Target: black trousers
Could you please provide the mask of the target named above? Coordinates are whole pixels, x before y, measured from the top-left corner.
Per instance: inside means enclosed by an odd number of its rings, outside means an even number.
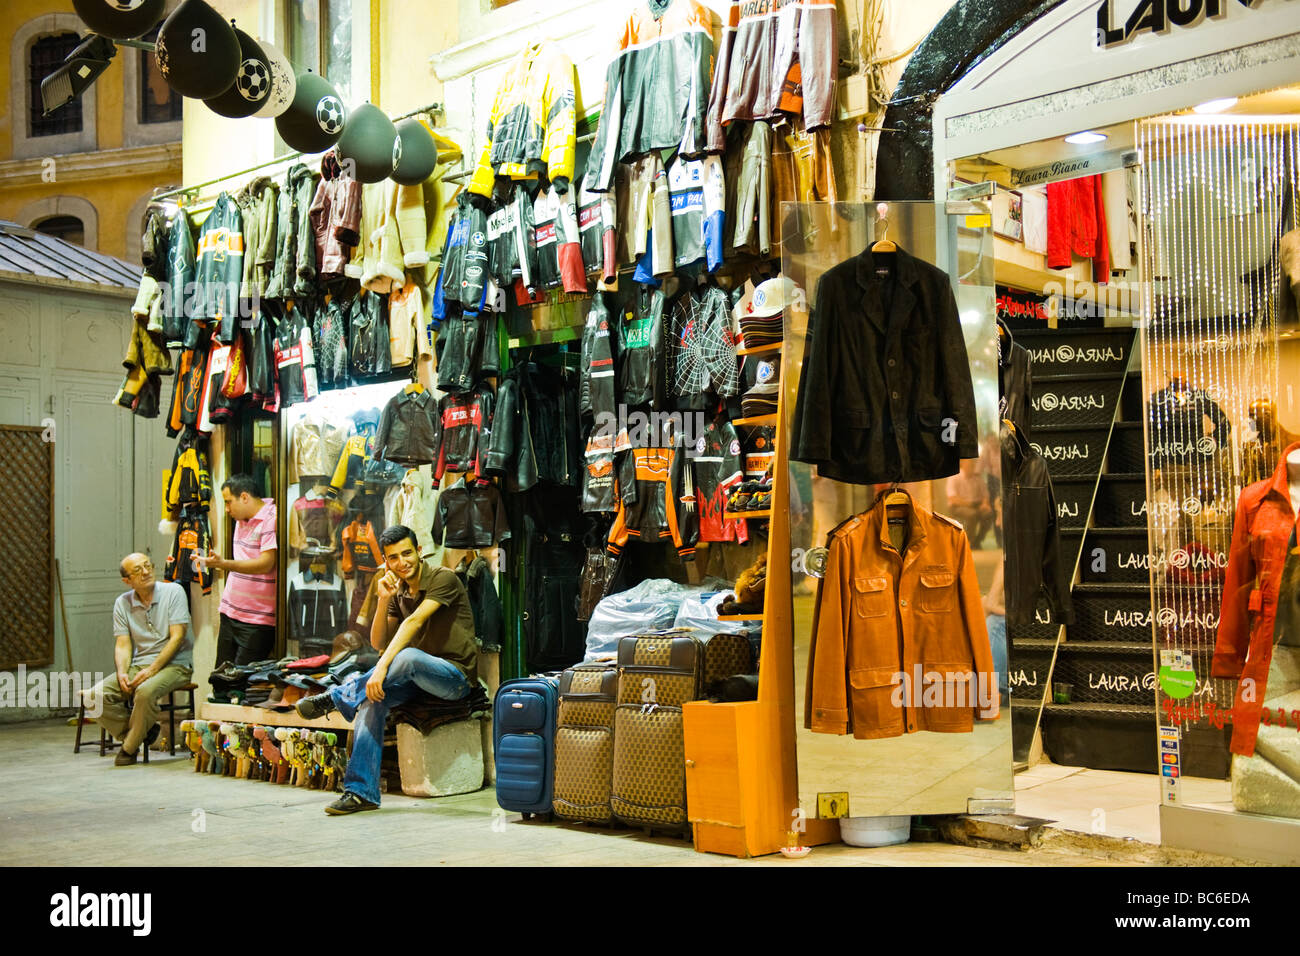
[[[268,659],[273,651],[275,640],[275,627],[271,625],[258,625],[239,621],[221,613],[216,655],[216,667],[229,660],[237,664],[243,664]]]

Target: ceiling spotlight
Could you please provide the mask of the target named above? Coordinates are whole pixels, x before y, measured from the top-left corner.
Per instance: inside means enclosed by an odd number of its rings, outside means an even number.
[[[1200,114],[1211,114],[1223,112],[1230,109],[1238,103],[1238,97],[1227,97],[1223,98],[1214,99],[1204,102],[1193,107],[1193,112]]]
[[[1090,145],[1102,142],[1109,138],[1106,134],[1091,130],[1087,130],[1068,135],[1064,138],[1065,142],[1074,145]]]
[[[43,109],[46,116],[80,96],[89,87],[108,69],[116,53],[116,46],[110,38],[91,33],[65,60],[63,64],[41,81],[41,93]]]

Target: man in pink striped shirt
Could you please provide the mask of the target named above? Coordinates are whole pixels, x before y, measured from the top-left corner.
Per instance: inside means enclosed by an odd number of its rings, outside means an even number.
[[[205,563],[212,568],[226,572],[226,581],[219,608],[220,618],[216,666],[228,660],[240,664],[266,659],[274,650],[275,634],[277,550],[277,512],[274,500],[261,498],[258,483],[250,475],[240,474],[225,480],[221,490],[227,514],[236,521],[232,559],[224,559],[215,551],[210,551]]]

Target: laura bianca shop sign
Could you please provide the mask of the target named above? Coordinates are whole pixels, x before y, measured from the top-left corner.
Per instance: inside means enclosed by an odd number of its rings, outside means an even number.
[[[1144,34],[1168,35],[1175,31],[1195,27],[1207,20],[1219,20],[1227,15],[1229,8],[1237,6],[1253,10],[1265,5],[1266,0],[1137,0],[1104,0],[1097,8],[1097,40],[1099,46],[1109,49],[1121,46]],[[1291,2],[1291,0],[1275,0],[1275,2]]]

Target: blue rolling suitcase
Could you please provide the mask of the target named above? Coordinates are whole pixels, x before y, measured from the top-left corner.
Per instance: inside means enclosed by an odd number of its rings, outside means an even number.
[[[558,680],[547,677],[527,677],[504,682],[497,691],[493,709],[494,754],[496,767],[496,792],[498,803],[503,809],[522,813],[526,819],[535,814],[550,819],[554,773],[554,739],[558,697]]]

